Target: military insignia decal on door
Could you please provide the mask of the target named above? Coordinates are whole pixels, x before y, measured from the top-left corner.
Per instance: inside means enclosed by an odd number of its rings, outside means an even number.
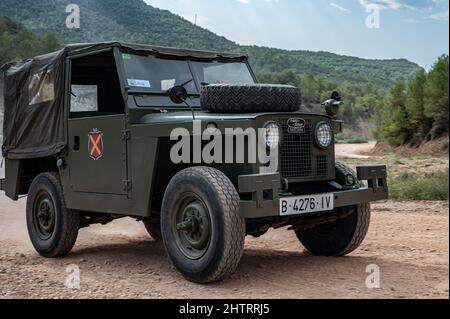
[[[89,154],[92,159],[96,161],[100,159],[102,157],[103,153],[103,133],[96,128],[95,128],[89,133],[88,138],[89,138],[88,143],[88,148]]]

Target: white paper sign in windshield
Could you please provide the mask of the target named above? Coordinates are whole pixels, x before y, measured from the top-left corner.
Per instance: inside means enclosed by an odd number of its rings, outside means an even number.
[[[98,89],[96,85],[72,85],[71,88],[72,92],[71,93],[71,103],[70,112],[93,112],[98,111]]]
[[[162,80],[161,83],[161,90],[163,91],[167,91],[172,88],[176,85],[176,79],[170,79],[168,80]]]
[[[150,88],[151,88],[151,84],[150,81],[146,80],[132,79],[128,79],[128,85],[132,87]]]

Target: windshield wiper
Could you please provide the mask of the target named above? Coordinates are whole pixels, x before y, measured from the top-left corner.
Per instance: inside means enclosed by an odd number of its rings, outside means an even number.
[[[183,87],[184,87],[188,84],[194,81],[194,78],[191,78],[191,79],[181,84],[179,85]]]
[[[179,85],[175,85],[174,87],[177,86],[185,87],[186,85],[194,81],[194,78],[192,78],[187,81]],[[167,93],[171,92],[170,91],[173,87],[171,88],[166,91],[166,93]]]

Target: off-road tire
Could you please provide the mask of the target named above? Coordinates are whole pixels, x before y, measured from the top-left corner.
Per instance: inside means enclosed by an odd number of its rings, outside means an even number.
[[[53,258],[65,256],[71,251],[77,239],[78,233],[80,226],[80,217],[78,212],[67,209],[65,202],[63,188],[59,178],[58,174],[51,172],[47,172],[39,175],[34,179],[30,187],[27,200],[26,217],[28,232],[32,243],[37,252],[42,256],[48,258]],[[49,239],[42,239],[37,228],[34,217],[34,209],[36,204],[37,196],[43,194],[48,195],[54,205],[55,217],[54,228]]]
[[[364,240],[369,228],[370,220],[370,204],[366,203],[352,207],[347,207],[343,209],[352,209],[353,213],[347,217],[328,224],[322,224],[310,229],[303,229],[297,226],[294,230],[298,238],[305,248],[312,254],[318,256],[332,256],[336,257],[348,255],[359,247]]]
[[[354,169],[353,169],[347,165],[340,162],[336,162],[335,166],[336,180],[340,185],[345,185],[345,177],[349,174],[353,176],[356,182],[355,186],[363,187],[363,183],[357,179],[357,174]]]
[[[294,229],[297,236],[300,241],[307,250],[314,255],[323,256],[333,256],[337,257],[349,254],[358,248],[364,240],[367,234],[370,222],[371,214],[371,210],[369,202],[364,204],[340,208],[341,213],[349,212],[351,214],[346,217],[338,220],[331,223],[321,224],[313,228],[305,229],[301,227],[295,227]],[[362,182],[357,180],[357,175],[355,171],[347,165],[340,163],[336,163],[336,181],[342,185],[345,184],[345,177],[350,173],[355,179],[357,188],[363,186]]]
[[[292,112],[299,111],[301,104],[301,97],[300,90],[296,87],[284,85],[270,85],[266,84],[244,85],[218,84],[203,86],[201,93],[201,105],[204,110],[216,113],[243,113],[266,112]]]
[[[181,171],[172,179],[167,188],[163,200],[161,221],[162,235],[167,254],[175,266],[185,278],[197,283],[208,283],[222,280],[235,272],[242,257],[245,238],[245,220],[239,216],[239,196],[234,186],[225,174],[215,169],[207,167],[193,167]],[[173,227],[173,218],[176,213],[177,202],[187,194],[193,194],[199,198],[208,209],[211,223],[211,234],[205,254],[196,260],[189,259],[176,242],[176,231]]]
[[[161,227],[161,226],[160,222],[157,222],[149,220],[144,220],[143,223],[148,233],[154,240],[158,241],[162,240]]]

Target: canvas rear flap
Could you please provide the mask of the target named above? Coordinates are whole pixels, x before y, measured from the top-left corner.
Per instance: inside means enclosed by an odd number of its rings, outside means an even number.
[[[63,51],[56,54],[50,54],[3,67],[5,79],[4,88],[4,142],[2,148],[3,155],[10,159],[24,159],[50,156],[58,153],[65,147],[66,143],[64,121],[65,117],[64,110],[64,66]]]

